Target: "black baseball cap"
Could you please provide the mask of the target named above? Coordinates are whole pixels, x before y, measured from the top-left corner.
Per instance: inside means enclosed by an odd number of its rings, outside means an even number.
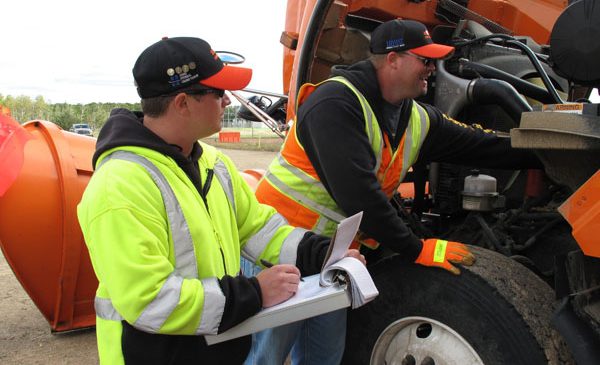
[[[370,50],[372,54],[384,54],[391,52],[410,51],[415,54],[423,57],[436,59],[448,57],[454,51],[454,47],[438,44],[433,42],[425,25],[416,21],[395,19],[381,24],[371,33]]]
[[[144,99],[158,96],[172,94],[180,89],[189,87],[201,89],[212,88],[224,90],[239,90],[247,86],[252,76],[252,69],[233,66],[224,64],[208,43],[200,38],[188,37],[179,37],[169,38],[165,37],[144,50],[137,59],[133,69],[133,75],[139,96]]]

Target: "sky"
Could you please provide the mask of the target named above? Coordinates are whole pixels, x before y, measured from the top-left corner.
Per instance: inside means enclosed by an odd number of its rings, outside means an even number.
[[[24,96],[34,98],[40,95],[49,103],[70,103],[113,102],[134,103],[139,101],[133,82],[131,70],[138,56],[145,48],[158,41],[164,36],[192,36],[204,39],[217,51],[226,50],[242,54],[247,59],[243,66],[253,68],[253,79],[247,87],[277,93],[282,93],[282,57],[283,47],[278,41],[284,28],[286,0],[155,1],[121,0],[86,1],[56,0],[8,0],[2,2],[0,27],[0,95]]]
[[[106,0],[100,1],[78,0],[4,0],[0,9],[0,95],[24,96],[34,98],[40,95],[49,103],[138,102],[139,98],[133,85],[131,70],[138,56],[145,48],[166,36],[195,36],[207,40],[214,50],[229,50],[246,56],[244,65],[253,69],[253,78],[248,88],[278,93],[282,93],[282,45],[278,42],[285,23],[286,0],[201,0],[191,1],[145,0]],[[599,103],[600,99],[596,92],[592,100]]]

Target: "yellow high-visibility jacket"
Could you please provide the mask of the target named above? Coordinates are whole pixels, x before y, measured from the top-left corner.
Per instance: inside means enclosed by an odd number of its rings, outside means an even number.
[[[210,187],[204,199],[185,173],[172,158],[151,149],[139,147],[121,147],[107,151],[101,155],[93,175],[78,207],[78,216],[93,266],[99,282],[96,299],[98,349],[101,363],[119,364],[124,362],[123,351],[127,351],[122,338],[124,324],[146,333],[172,335],[194,335],[217,334],[225,307],[226,299],[218,280],[226,275],[237,276],[240,270],[240,253],[254,262],[264,259],[276,263],[296,263],[297,247],[306,230],[291,227],[273,208],[259,204],[229,158],[210,146],[202,144],[203,152],[198,162],[203,186],[208,183]]]

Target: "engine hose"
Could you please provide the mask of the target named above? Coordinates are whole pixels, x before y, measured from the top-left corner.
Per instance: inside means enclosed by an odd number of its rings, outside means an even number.
[[[458,43],[454,46],[458,48],[474,43],[482,43],[488,40],[499,39],[503,40],[504,44],[510,45],[523,51],[530,60],[532,64],[538,73],[554,103],[563,104],[564,102],[558,94],[558,93],[538,59],[538,56],[525,44],[519,41],[515,37],[505,34],[492,34],[462,43]]]
[[[513,249],[517,251],[523,251],[529,248],[534,245],[539,237],[544,233],[563,221],[562,217],[559,217],[550,222],[543,227],[537,232],[527,239],[527,241],[522,245],[513,245]]]
[[[497,104],[501,106],[515,122],[515,125],[519,125],[521,113],[532,110],[531,106],[527,103],[509,83],[505,81],[492,79],[475,79],[470,85],[468,98],[475,104]]]
[[[490,66],[460,58],[457,72],[459,76],[467,78],[473,78],[478,76],[486,78],[496,79],[505,81],[512,85],[518,92],[528,97],[532,98],[545,104],[550,104],[554,103],[554,100],[547,90],[541,87],[519,78],[513,75]]]
[[[501,242],[482,216],[482,215],[478,213],[474,213],[473,216],[482,229],[483,235],[490,241],[497,251],[507,256],[510,254],[510,248],[505,245]]]
[[[529,58],[536,69],[544,84],[546,88],[554,100],[555,104],[563,104],[564,102],[561,98],[556,89],[552,83],[548,75],[532,50],[523,43],[516,40],[507,40],[506,43],[514,46],[521,49]]]

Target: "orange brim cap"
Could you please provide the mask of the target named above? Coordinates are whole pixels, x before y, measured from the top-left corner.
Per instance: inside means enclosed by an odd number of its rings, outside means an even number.
[[[423,57],[434,59],[438,59],[445,58],[451,56],[454,51],[454,47],[444,45],[435,43],[431,43],[433,44],[429,44],[419,47],[410,49],[410,52]]]
[[[203,85],[218,89],[227,90],[239,90],[245,88],[249,83],[252,77],[252,69],[227,65],[225,65],[218,73],[198,82]]]

